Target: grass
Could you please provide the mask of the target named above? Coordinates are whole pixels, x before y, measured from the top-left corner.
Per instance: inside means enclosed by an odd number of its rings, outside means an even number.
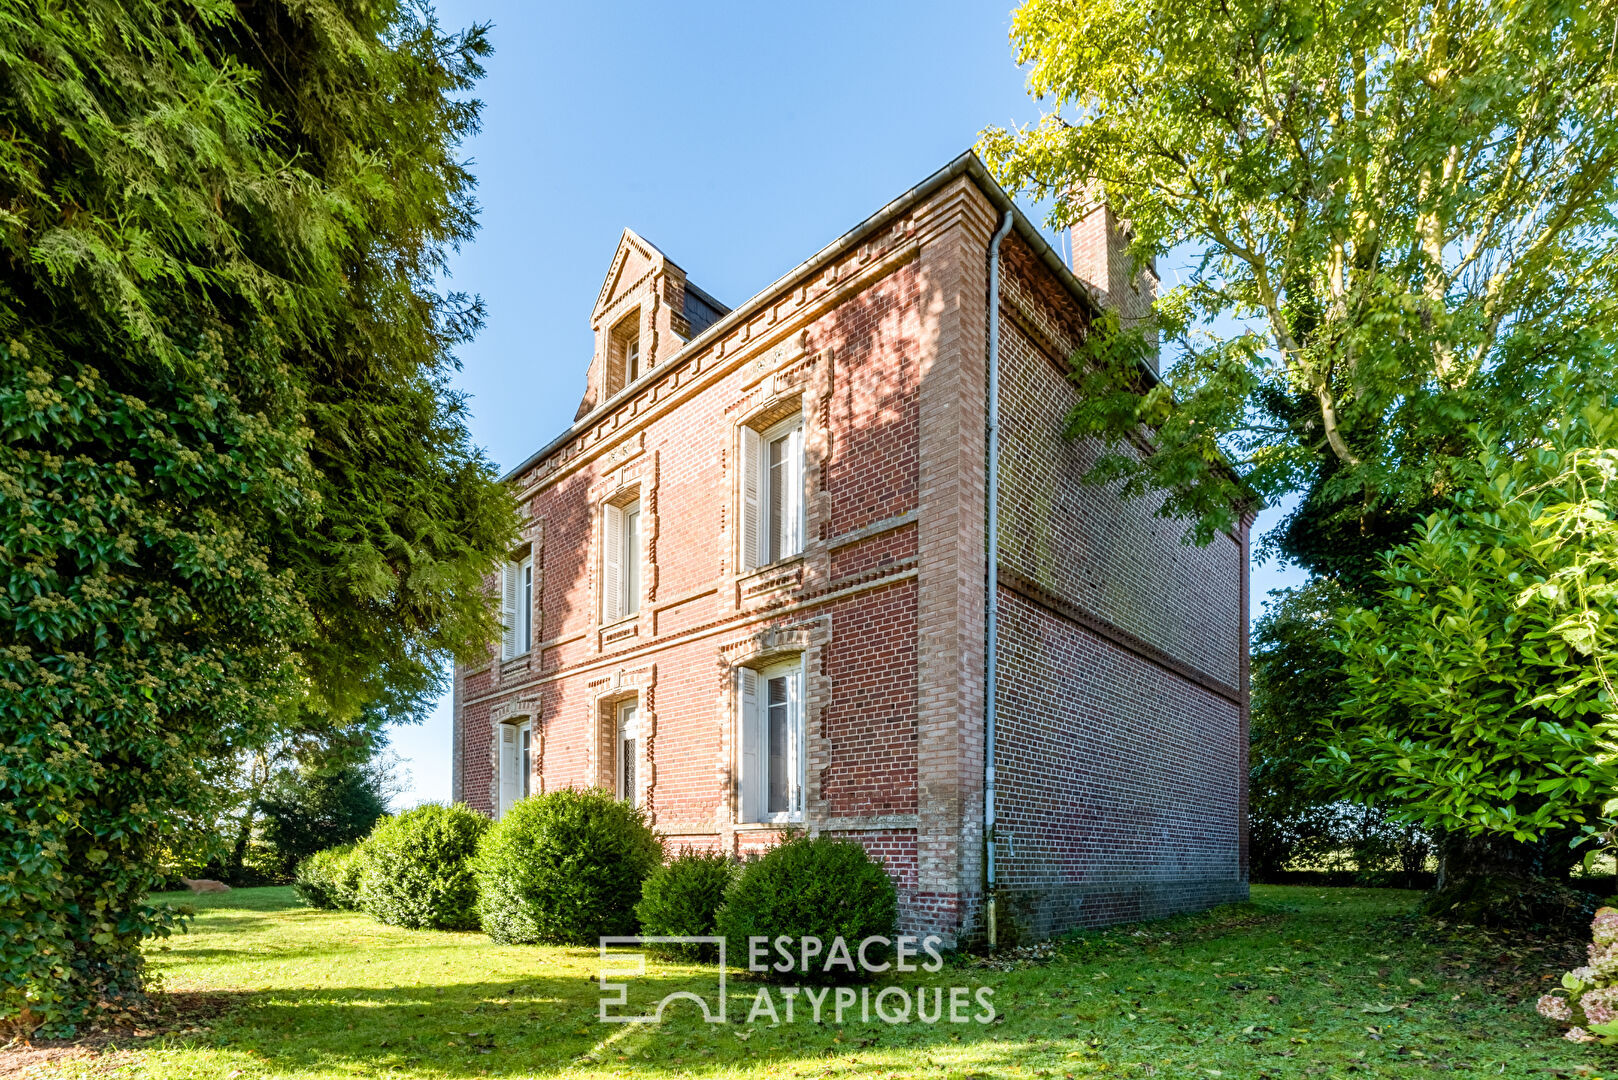
[[[1412,1077],[1453,1070],[1491,1077],[1618,1076],[1618,1054],[1567,1043],[1531,1010],[1533,999],[1564,966],[1566,947],[1525,939],[1454,934],[1409,916],[1416,894],[1373,890],[1254,887],[1254,902],[1200,915],[1076,936],[1039,957],[1000,961],[1003,970],[967,958],[933,975],[903,976],[905,987],[989,986],[999,1018],[988,1024],[861,1023],[852,1009],[841,1024],[807,1022],[800,1005],[795,1023],[745,1022],[758,984],[732,977],[729,1024],[703,1024],[692,1006],[676,1006],[661,1024],[601,1024],[597,950],[498,946],[477,934],[405,931],[379,925],[360,915],[309,911],[286,889],[244,889],[217,896],[175,897],[199,908],[192,931],[152,951],[166,990],[207,994],[232,1006],[201,1028],[98,1048],[95,1054],[52,1064],[44,1075],[241,1080],[375,1077],[466,1078],[487,1076],[648,1077],[1073,1077],[1220,1076],[1250,1080],[1286,1077]],[[634,986],[649,994],[712,987],[712,972],[654,962]]]

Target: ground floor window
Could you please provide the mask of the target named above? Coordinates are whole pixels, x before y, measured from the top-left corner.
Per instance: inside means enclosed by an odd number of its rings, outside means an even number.
[[[503,816],[513,803],[531,794],[532,760],[532,725],[528,720],[518,723],[501,725],[499,772],[499,797],[496,817]]]
[[[616,776],[617,795],[620,799],[639,805],[636,768],[639,733],[638,714],[638,702],[632,699],[621,703],[616,708],[615,740]]]
[[[801,662],[800,658],[759,668],[737,668],[740,730],[739,807],[742,822],[801,822],[804,811],[805,737]]]

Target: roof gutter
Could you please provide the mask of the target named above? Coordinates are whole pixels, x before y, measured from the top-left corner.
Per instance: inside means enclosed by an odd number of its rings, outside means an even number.
[[[987,549],[985,630],[985,751],[984,821],[986,886],[986,930],[988,947],[993,950],[997,947],[996,838],[996,774],[995,770],[998,618],[999,463],[1000,457],[999,422],[1000,405],[999,370],[1001,315],[1000,310],[1000,244],[1013,225],[1013,212],[1007,209],[988,247],[988,318],[986,440],[987,446],[986,485],[985,489]]]

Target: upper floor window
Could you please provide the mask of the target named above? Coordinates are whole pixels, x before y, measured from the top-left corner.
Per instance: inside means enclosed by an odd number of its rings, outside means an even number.
[[[801,415],[796,415],[761,432],[748,426],[742,429],[741,569],[746,570],[768,565],[801,553],[804,541],[804,495],[803,424]]]
[[[796,658],[761,669],[743,667],[737,669],[740,726],[739,799],[740,820],[744,822],[801,822],[804,813],[805,733],[802,662]]]
[[[610,331],[607,344],[606,397],[611,397],[636,380],[642,372],[642,362],[640,336],[640,313],[638,309],[619,321]]]
[[[501,596],[502,609],[501,620],[503,629],[502,646],[502,659],[508,660],[530,652],[533,642],[533,562],[531,556],[518,561],[508,562],[502,567]]]
[[[640,504],[635,501],[620,505],[604,504],[602,526],[603,558],[602,621],[611,623],[638,614],[641,579]]]

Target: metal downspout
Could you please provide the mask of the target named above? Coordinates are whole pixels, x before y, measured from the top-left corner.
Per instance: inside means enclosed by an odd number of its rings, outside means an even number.
[[[998,606],[999,396],[1000,312],[1000,243],[1013,227],[1014,215],[1008,208],[988,247],[988,270],[987,421],[986,512],[987,553],[985,629],[985,765],[984,815],[987,945],[992,951],[997,945],[996,847],[996,776],[995,772]]]

